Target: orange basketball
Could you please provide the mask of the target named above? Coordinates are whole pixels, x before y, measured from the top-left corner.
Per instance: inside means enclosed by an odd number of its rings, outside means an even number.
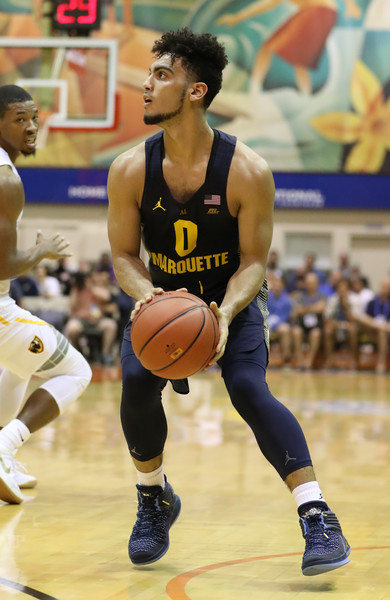
[[[158,376],[168,379],[181,379],[191,376],[205,367],[214,355],[219,338],[219,327],[217,318],[205,302],[196,296],[186,292],[178,291],[170,291],[154,297],[150,302],[143,305],[133,321],[131,327],[131,339],[135,354],[144,367]]]

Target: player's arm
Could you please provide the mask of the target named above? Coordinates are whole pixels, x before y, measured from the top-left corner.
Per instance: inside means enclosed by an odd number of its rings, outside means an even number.
[[[150,275],[144,263],[140,257],[141,231],[140,206],[143,192],[145,172],[144,145],[141,145],[119,156],[110,167],[108,179],[108,197],[109,201],[108,216],[108,234],[111,247],[114,271],[119,285],[127,294],[138,302],[146,301],[154,296],[160,288],[154,288]]]
[[[58,234],[50,239],[45,239],[39,232],[36,245],[24,251],[18,250],[17,245],[17,221],[24,204],[24,192],[22,183],[12,172],[7,165],[0,168],[0,242],[1,246],[0,259],[0,280],[9,279],[17,276],[29,270],[44,258],[57,258],[70,255],[66,250],[69,244]]]
[[[235,316],[248,305],[260,290],[265,278],[267,258],[273,234],[273,212],[275,188],[272,174],[266,162],[249,148],[240,144],[238,150],[238,156],[233,158],[228,184],[229,207],[232,213],[237,215],[239,232],[240,254],[240,264],[238,269],[229,280],[225,295],[217,313],[219,318],[221,331],[220,343],[217,349],[217,359],[222,355],[227,338],[228,327]],[[215,312],[215,303],[211,305]]]

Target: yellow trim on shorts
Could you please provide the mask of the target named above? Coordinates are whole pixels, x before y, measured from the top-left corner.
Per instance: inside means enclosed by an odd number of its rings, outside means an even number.
[[[2,317],[0,316],[0,323],[4,325],[8,325],[11,323],[7,321]]]
[[[21,318],[16,318],[15,321],[23,323],[39,325],[47,325],[47,322],[43,321],[38,321]]]

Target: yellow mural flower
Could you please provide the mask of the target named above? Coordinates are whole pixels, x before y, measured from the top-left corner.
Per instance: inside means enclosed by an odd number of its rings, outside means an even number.
[[[345,165],[345,172],[354,172],[375,173],[379,171],[385,159],[386,151],[390,151],[390,97],[386,102],[380,82],[373,72],[361,61],[357,61],[353,71],[351,83],[351,102],[355,112],[346,112],[342,111],[327,113],[312,119],[311,124],[321,135],[327,139],[345,144],[355,144],[348,155]]]

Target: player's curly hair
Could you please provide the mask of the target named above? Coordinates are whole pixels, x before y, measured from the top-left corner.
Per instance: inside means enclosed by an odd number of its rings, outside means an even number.
[[[8,109],[11,104],[33,100],[31,96],[25,89],[15,85],[4,85],[0,87],[0,118],[4,117],[5,113]]]
[[[158,57],[160,57],[165,54],[171,54],[173,61],[180,57],[182,60],[182,65],[195,80],[206,83],[208,90],[204,98],[204,106],[207,108],[221,88],[222,82],[222,72],[228,63],[224,46],[218,41],[216,37],[208,33],[196,34],[186,27],[175,31],[169,31],[164,33],[159,40],[156,40],[152,48],[152,53]]]

